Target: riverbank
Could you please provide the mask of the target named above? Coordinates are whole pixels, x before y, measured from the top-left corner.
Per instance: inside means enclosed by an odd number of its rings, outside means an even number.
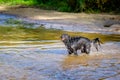
[[[10,14],[18,16],[29,22],[39,24],[39,25],[43,24],[48,28],[52,28],[50,27],[54,28],[61,29],[68,31],[80,32],[95,33],[112,34],[120,34],[120,15],[103,14],[94,14],[78,13],[71,13],[59,12],[51,10],[43,10],[36,8],[21,7],[19,6],[13,7],[9,7],[1,6],[0,9],[0,13],[5,14]]]

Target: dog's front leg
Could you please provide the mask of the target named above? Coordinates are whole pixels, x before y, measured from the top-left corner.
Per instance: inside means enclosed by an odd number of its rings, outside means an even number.
[[[73,49],[69,47],[67,48],[68,54],[69,55],[71,55],[73,53]]]
[[[73,49],[74,56],[75,55],[77,55],[78,57],[77,50],[78,49]]]
[[[73,51],[74,55],[78,55],[77,52],[77,45],[75,44],[71,46],[71,47]]]

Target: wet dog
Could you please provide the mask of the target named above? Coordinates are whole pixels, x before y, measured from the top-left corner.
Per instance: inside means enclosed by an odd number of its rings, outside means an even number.
[[[72,37],[67,34],[62,34],[61,37],[62,42],[64,43],[68,51],[68,53],[69,55],[73,53],[76,55],[78,55],[77,52],[77,50],[81,50],[82,54],[83,53],[89,54],[90,52],[91,44],[92,42],[97,50],[98,50],[98,45],[100,45],[100,42],[99,38],[96,38],[91,41],[91,40],[85,37],[77,36],[79,37],[75,36],[77,37]]]

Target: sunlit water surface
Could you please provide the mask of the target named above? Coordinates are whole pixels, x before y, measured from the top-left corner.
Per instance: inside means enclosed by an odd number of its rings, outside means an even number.
[[[92,45],[92,48],[91,53],[88,55],[87,55],[83,53],[81,54],[78,50],[79,56],[73,56],[75,55],[68,56],[67,53],[66,49],[64,45],[61,41],[55,40],[47,40],[45,41],[2,41],[0,44],[0,80],[119,80],[120,76],[120,42],[107,42],[103,44],[102,45],[99,50],[98,53]]]
[[[92,45],[91,52],[89,55],[83,54],[85,53],[81,54],[78,50],[79,56],[75,56],[73,55],[69,56],[67,55],[67,51],[64,45],[61,41],[55,40],[45,40],[41,41],[0,41],[0,80],[119,80],[120,78],[120,42],[107,42],[103,44],[102,45],[99,49],[99,51],[96,51],[94,47]],[[63,24],[59,25],[58,23],[53,23],[38,21],[34,21],[23,18],[20,18],[16,16],[4,14],[0,14],[0,25],[4,25],[4,26],[24,24],[24,25],[31,26],[29,25],[40,26],[38,25],[43,24],[48,28],[54,28],[61,29],[69,31],[94,32],[104,33],[106,34],[110,33],[110,34],[114,32],[112,32],[107,30],[103,28],[103,29],[97,27],[97,28],[92,28],[84,25],[70,24]]]
[[[68,22],[70,21],[59,20],[57,23],[57,20],[50,20],[52,21],[46,20],[48,21],[40,20],[34,20],[30,19],[17,16],[8,14],[1,14],[0,12],[0,25],[7,26],[13,26],[22,25],[28,27],[35,28],[40,26],[41,25],[45,27],[46,28],[50,28],[63,30],[67,31],[78,32],[96,33],[109,34],[120,34],[119,28],[116,28],[116,30],[113,26],[113,28],[111,27],[107,28],[103,26],[105,22],[103,19],[103,21],[95,20],[95,22],[93,21],[94,22],[86,21],[87,20],[83,21],[79,19],[76,21],[75,19],[75,21],[80,23]],[[111,21],[112,24],[114,21]],[[118,23],[120,23],[119,20]]]

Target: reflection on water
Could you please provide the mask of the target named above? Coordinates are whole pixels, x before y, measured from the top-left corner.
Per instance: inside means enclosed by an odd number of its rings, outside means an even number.
[[[67,69],[74,67],[72,68],[79,66],[77,65],[82,65],[87,66],[88,65],[89,57],[90,59],[89,55],[83,54],[79,55],[81,56],[67,56],[64,60],[62,65],[63,69],[69,68]]]
[[[90,55],[83,54],[79,54],[79,56],[73,56],[75,55],[67,56],[65,47],[62,42],[58,41],[35,41],[32,42],[26,41],[23,42],[9,42],[11,43],[12,44],[13,43],[15,45],[9,45],[3,44],[4,42],[1,42],[0,49],[0,79],[3,80],[48,80],[119,80],[120,76],[120,55],[119,51],[120,43],[118,42],[113,42],[105,43],[102,45],[102,49],[101,49],[97,52],[93,46],[92,49],[92,50]],[[46,44],[46,42],[50,43],[48,44]],[[7,43],[10,43],[8,42],[6,42]]]
[[[65,58],[62,65],[63,69],[67,74],[65,75],[68,76],[68,74],[70,78],[77,80],[107,80],[105,79],[110,80],[108,79],[113,80],[119,80],[120,74],[119,75],[120,71],[120,59],[119,54],[117,55],[113,55],[109,54],[111,55],[96,55],[98,56],[92,55],[93,56],[89,55],[90,56],[86,55],[82,55],[77,57],[75,56],[69,56]]]
[[[105,61],[103,60],[112,59],[110,60],[115,59],[117,60],[119,57],[119,54],[114,54],[116,55],[111,54],[107,55],[103,54],[93,55],[90,55],[82,54],[78,56],[69,56],[65,57],[65,58],[62,65],[63,69],[68,69],[76,67],[80,67],[78,65],[87,67],[88,66],[99,67],[104,65],[100,65],[102,61],[103,62]],[[120,60],[116,61],[118,62]],[[112,63],[112,62],[113,61],[109,62]],[[113,62],[112,66],[114,64]]]

